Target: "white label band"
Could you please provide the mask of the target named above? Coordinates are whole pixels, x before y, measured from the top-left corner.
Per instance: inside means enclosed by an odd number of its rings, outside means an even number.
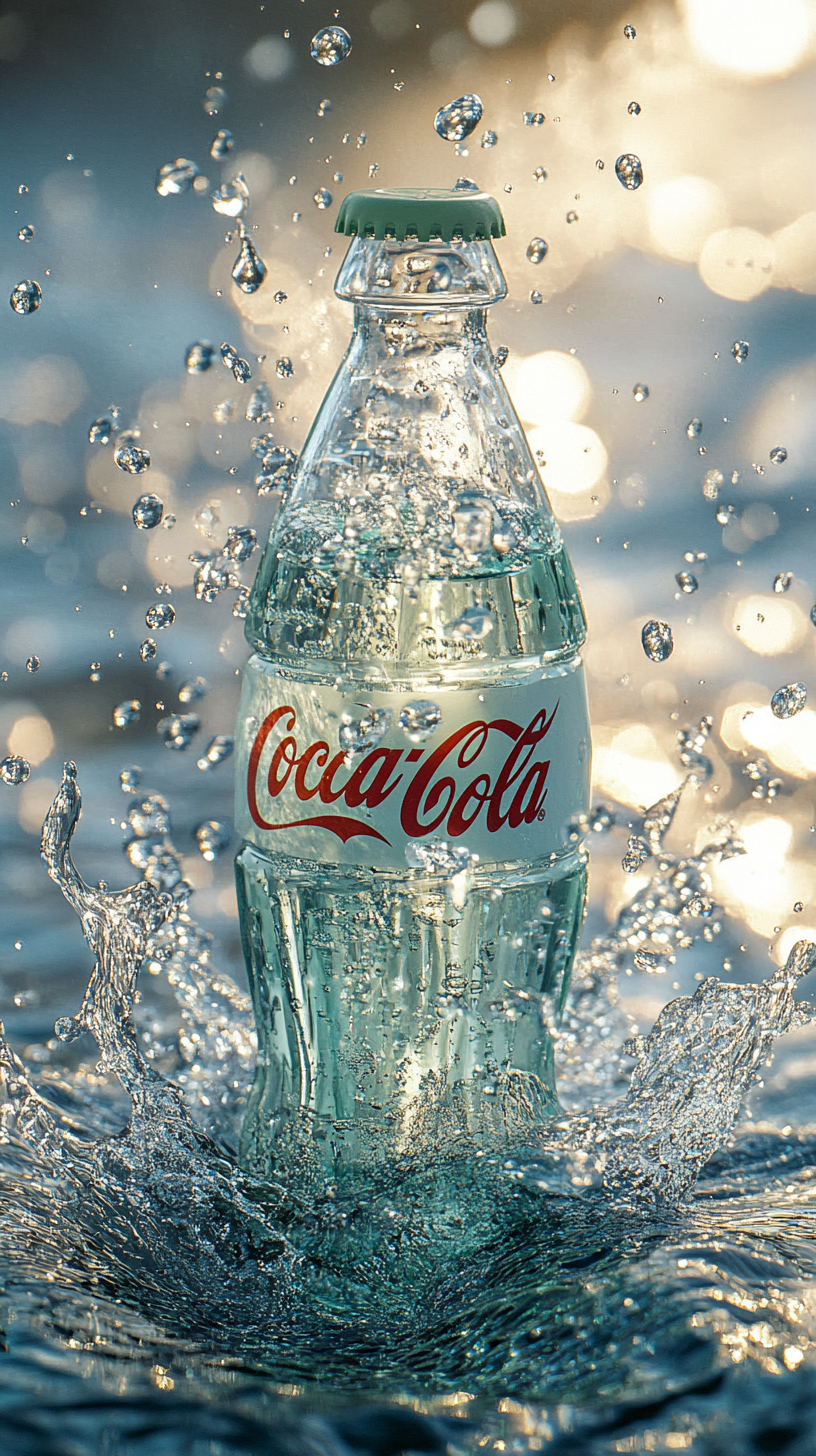
[[[587,810],[590,757],[589,730],[583,667],[578,657],[565,667],[509,686],[445,691],[440,685],[412,694],[369,690],[343,695],[331,686],[297,683],[257,656],[246,666],[239,718],[236,773],[236,826],[241,836],[263,850],[324,862],[367,865],[378,868],[406,868],[406,846],[441,841],[465,847],[483,863],[536,859],[566,850],[563,828],[572,815]],[[419,742],[398,724],[402,710],[431,697],[442,717],[432,734]],[[366,747],[350,754],[339,730],[359,718],[389,726]]]

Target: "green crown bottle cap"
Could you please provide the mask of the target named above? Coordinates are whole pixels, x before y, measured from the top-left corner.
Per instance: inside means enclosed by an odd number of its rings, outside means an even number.
[[[446,243],[458,238],[467,242],[505,236],[506,229],[499,205],[493,197],[481,191],[427,188],[423,189],[372,189],[350,193],[340,205],[334,231],[348,235],[378,239],[392,238],[399,241],[415,237],[420,243],[438,239]]]

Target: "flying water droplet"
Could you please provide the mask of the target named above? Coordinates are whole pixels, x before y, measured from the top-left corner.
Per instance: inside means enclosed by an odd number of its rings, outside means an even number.
[[[566,222],[569,224],[573,224],[579,220],[579,214],[573,209],[566,214]]]
[[[409,867],[444,876],[450,878],[467,870],[471,862],[478,860],[478,855],[473,855],[464,845],[449,845],[445,840],[433,842],[409,841],[405,848],[405,857]]]
[[[322,99],[317,108],[317,113],[318,117],[323,118],[332,108],[332,104],[330,99]]]
[[[237,351],[227,341],[220,346],[220,352],[224,366],[232,370],[234,376],[239,383],[246,383],[251,377],[251,371],[248,362],[238,355]]]
[[[232,133],[224,128],[218,131],[211,144],[210,150],[210,154],[213,159],[222,160],[233,149],[234,143],[234,138]]]
[[[639,103],[633,100],[629,103],[627,108],[628,114],[636,116],[641,114],[641,107]]]
[[[101,663],[95,661],[90,663],[89,672],[89,680],[95,683],[101,681],[102,675]]]
[[[30,763],[19,755],[10,755],[0,760],[0,776],[7,785],[18,786],[23,783],[29,778],[31,771]]]
[[[83,1033],[85,1028],[82,1022],[76,1018],[64,1017],[56,1020],[54,1028],[57,1038],[64,1043],[69,1043],[79,1038]]]
[[[524,111],[522,114],[523,124],[528,127],[539,126],[543,125],[545,121],[545,115],[540,112]]]
[[[174,607],[168,603],[155,603],[148,608],[145,617],[146,626],[152,631],[166,629],[173,625],[176,615]]]
[[[435,702],[428,700],[417,700],[406,705],[399,714],[399,725],[412,743],[422,743],[437,730],[442,721],[442,710]]]
[[[163,197],[179,195],[188,191],[199,174],[199,170],[196,164],[188,159],[180,158],[165,164],[158,171],[156,181],[156,191]]]
[[[697,579],[692,573],[681,571],[676,574],[675,580],[680,589],[683,594],[694,594],[698,589],[699,584]]]
[[[124,729],[132,723],[139,721],[141,709],[141,704],[137,699],[123,701],[113,708],[112,717],[114,726]]]
[[[132,474],[141,474],[151,467],[151,457],[149,451],[133,444],[125,443],[115,448],[114,457],[116,465],[125,472]]]
[[[501,370],[509,357],[510,351],[508,346],[502,345],[497,347],[494,353],[494,366],[497,370]]]
[[[467,93],[444,106],[438,111],[434,120],[434,127],[438,135],[446,141],[461,142],[473,131],[482,117],[483,107],[481,99],[476,94]]]
[[[547,179],[547,173],[543,166],[539,166],[534,169],[533,176],[538,183],[540,183]]]
[[[491,149],[497,144],[498,136],[495,131],[488,129],[483,133],[480,144],[482,149]]]
[[[723,483],[723,473],[716,469],[710,469],[704,476],[702,491],[705,499],[712,500],[716,500],[718,496],[720,487]]]
[[[170,714],[159,721],[157,725],[157,732],[166,746],[175,751],[182,751],[187,748],[200,728],[200,720],[197,714],[190,713],[186,714]]]
[[[632,391],[634,400],[639,403],[645,401],[649,396],[649,387],[647,384],[638,382],[633,387]]]
[[[313,59],[323,66],[334,66],[346,60],[352,51],[352,42],[349,33],[340,26],[330,26],[322,29],[316,33],[311,42],[310,53]]]
[[[112,419],[105,417],[100,417],[92,422],[88,432],[88,439],[91,444],[99,444],[107,445],[109,442],[114,430],[114,425]]]
[[[25,315],[34,312],[39,308],[42,301],[42,291],[39,284],[33,280],[22,280],[13,289],[10,295],[10,306],[18,315]]]
[[[185,354],[185,366],[188,373],[193,374],[199,374],[207,371],[212,364],[215,353],[213,346],[208,341],[197,341],[189,346]]]
[[[537,290],[532,290],[530,293],[530,301],[533,305],[537,305],[543,303],[543,295]]]
[[[144,494],[138,498],[133,507],[132,512],[133,522],[138,529],[149,530],[157,526],[162,520],[164,509],[163,501],[156,494]]]
[[[464,611],[459,618],[449,624],[446,630],[454,640],[469,641],[483,641],[494,628],[496,624],[496,619],[494,614],[489,608],[481,606],[472,606]]]
[[[203,105],[205,112],[208,116],[213,116],[217,115],[227,102],[228,98],[227,94],[224,88],[220,86],[212,86],[206,89]]]
[[[153,660],[157,654],[157,644],[152,639],[148,638],[142,641],[139,650],[139,654],[142,661],[147,662]]]
[[[280,305],[287,301],[288,295],[284,290],[277,290],[273,296],[275,303]]]
[[[262,469],[255,477],[255,485],[259,496],[268,495],[272,490],[285,489],[297,464],[298,457],[290,448],[276,447],[267,452],[263,458]]]
[[[667,623],[654,619],[649,619],[642,628],[641,639],[644,652],[649,659],[656,662],[662,662],[668,659],[673,650],[673,640],[671,627]]]
[[[18,240],[22,242],[27,243],[33,240],[35,236],[35,228],[31,225],[25,225],[17,232]]]
[[[245,419],[250,422],[259,423],[270,420],[273,416],[274,408],[272,396],[268,385],[264,381],[255,389],[248,400],[245,415]]]
[[[698,437],[701,433],[703,428],[702,423],[699,419],[695,418],[688,423],[686,430],[687,437],[691,439]]]
[[[239,289],[247,294],[254,294],[262,285],[267,275],[267,268],[254,246],[248,235],[244,234],[241,239],[240,251],[231,271],[232,278]]]
[[[29,673],[33,675],[39,670],[41,664],[38,655],[30,655],[26,662],[26,668]]]
[[[780,465],[786,461],[788,453],[786,448],[781,446],[773,448],[770,452],[770,459],[772,463]]]
[[[807,690],[803,683],[799,682],[780,687],[772,696],[770,706],[775,717],[782,720],[791,718],[800,712],[804,707],[807,700]]]
[[[776,575],[773,582],[773,591],[777,594],[782,594],[787,592],[792,584],[794,579],[794,574],[790,571],[784,571]]]
[[[355,720],[350,713],[344,713],[338,736],[339,746],[345,753],[350,755],[362,753],[376,745],[392,727],[394,714],[390,709],[376,709],[366,705],[369,709],[364,717]]]
[[[197,702],[206,696],[209,691],[209,684],[206,679],[200,676],[186,681],[179,687],[178,698],[183,703]]]
[[[534,264],[540,264],[548,254],[548,244],[542,237],[534,237],[528,245],[526,252],[527,259]]]
[[[627,843],[627,849],[621,861],[622,867],[627,874],[635,874],[649,857],[649,849],[643,840],[637,836],[629,836]]]
[[[229,182],[223,184],[211,193],[211,203],[214,211],[220,215],[232,218],[238,218],[250,205],[250,195],[243,174],[239,174]]]
[[[218,734],[212,738],[203,756],[197,762],[197,768],[202,771],[207,771],[224,761],[234,753],[234,739],[232,735]]]
[[[217,821],[211,820],[200,825],[194,833],[199,851],[205,861],[210,862],[216,860],[221,852],[228,848],[232,835],[229,827]]]
[[[319,188],[314,195],[314,200],[316,207],[320,210],[326,210],[332,205],[333,199],[331,192],[325,188]]]
[[[295,372],[291,358],[284,356],[276,360],[276,373],[279,378],[291,378]]]
[[[228,528],[226,544],[223,549],[224,555],[236,562],[241,563],[249,559],[257,545],[257,535],[254,529],[248,526],[234,526]]]
[[[120,770],[119,778],[120,786],[123,792],[127,794],[133,793],[141,781],[142,777],[142,769],[136,765]]]
[[[743,363],[748,359],[750,346],[748,341],[740,340],[732,344],[731,352],[735,360],[739,364]]]
[[[615,164],[615,171],[619,181],[628,190],[637,190],[643,182],[643,168],[640,158],[635,154],[624,154],[619,156]]]
[[[623,29],[624,36],[629,40],[633,40],[636,36],[636,32],[635,27],[628,23]]]

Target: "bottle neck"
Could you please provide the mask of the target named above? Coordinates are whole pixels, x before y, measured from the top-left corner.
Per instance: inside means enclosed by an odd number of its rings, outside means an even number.
[[[473,308],[457,307],[451,309],[437,308],[421,310],[396,307],[390,302],[365,300],[354,303],[354,332],[390,358],[401,357],[417,358],[424,352],[432,353],[441,347],[454,347],[468,353],[487,344],[487,306]]]

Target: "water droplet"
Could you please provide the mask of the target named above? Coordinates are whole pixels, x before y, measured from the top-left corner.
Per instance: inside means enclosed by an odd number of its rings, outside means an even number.
[[[667,623],[654,619],[649,619],[642,628],[641,637],[644,652],[649,659],[656,662],[666,661],[673,651],[672,629]]]
[[[250,199],[249,191],[242,174],[239,174],[229,182],[223,184],[211,193],[211,203],[214,211],[220,215],[232,218],[237,218],[249,207]]]
[[[501,345],[497,347],[494,353],[494,366],[497,370],[501,370],[509,357],[510,351],[508,346]]]
[[[545,117],[542,112],[523,111],[522,115],[523,119],[523,124],[528,127],[544,125]]]
[[[199,851],[205,861],[210,862],[216,860],[221,852],[228,848],[232,835],[232,831],[227,825],[211,820],[203,823],[195,830],[195,837]]]
[[[151,467],[151,457],[149,451],[133,444],[126,444],[118,445],[114,453],[114,459],[117,466],[125,472],[132,474],[141,474]]]
[[[316,33],[311,42],[310,51],[312,57],[315,61],[324,66],[334,66],[346,60],[352,51],[352,42],[349,33],[340,26],[330,26],[322,29]]]
[[[405,847],[405,858],[410,867],[450,878],[467,870],[471,862],[478,860],[478,855],[473,855],[464,845],[449,845],[445,840],[428,843],[420,841],[410,841]]]
[[[276,373],[279,378],[290,378],[294,375],[294,370],[291,358],[284,356],[276,360]]]
[[[605,166],[603,159],[598,158],[596,161],[595,165],[598,170],[604,170]]]
[[[132,518],[137,528],[144,530],[152,529],[160,523],[163,517],[164,507],[162,500],[156,494],[144,494],[137,499],[132,510]]]
[[[41,664],[39,657],[35,655],[28,656],[26,663],[26,668],[29,673],[33,675],[39,670]]]
[[[255,484],[259,496],[267,495],[273,490],[282,489],[288,484],[297,462],[298,456],[289,448],[277,447],[268,451],[263,457],[262,470],[255,477]]]
[[[338,736],[339,746],[346,754],[357,754],[375,746],[392,727],[394,714],[390,709],[376,709],[369,706],[366,715],[357,719],[348,713],[344,713]]]
[[[776,594],[782,594],[788,591],[794,580],[794,574],[790,571],[784,571],[776,575],[773,582],[773,589]]]
[[[399,714],[399,724],[411,742],[418,743],[423,742],[437,730],[442,721],[442,710],[435,702],[428,700],[417,700],[406,705]]]
[[[174,607],[168,603],[156,603],[149,607],[145,615],[146,626],[151,630],[160,630],[168,628],[173,625],[176,616]]]
[[[637,836],[629,836],[627,843],[627,850],[621,861],[622,867],[627,874],[635,874],[649,857],[649,849],[642,839]]]
[[[42,300],[42,291],[39,284],[33,280],[23,280],[15,286],[10,295],[10,306],[17,314],[24,315],[32,313],[38,309]]]
[[[482,135],[480,144],[483,149],[491,149],[497,144],[498,136],[496,132],[488,128]]]
[[[7,785],[17,786],[23,783],[29,778],[31,771],[30,763],[19,755],[10,755],[0,760],[0,776]]]
[[[633,100],[629,103],[627,108],[628,114],[636,116],[641,114],[641,107],[639,103]]]
[[[228,528],[227,539],[224,549],[224,554],[232,560],[241,563],[249,559],[256,548],[257,542],[257,535],[254,529],[248,526],[234,526]]]
[[[232,735],[218,734],[212,738],[203,756],[197,762],[197,769],[207,771],[224,761],[234,753],[234,739]]]
[[[114,726],[124,729],[132,723],[139,721],[141,709],[141,704],[137,699],[123,701],[113,708],[112,717]]]
[[[542,237],[533,237],[528,246],[526,252],[527,259],[534,264],[540,264],[548,254],[548,244]]]
[[[239,289],[247,294],[254,294],[262,285],[267,275],[267,268],[247,234],[241,237],[240,251],[231,271],[233,280]]]
[[[142,769],[136,765],[120,770],[119,778],[120,786],[123,792],[128,794],[135,791],[142,779]]]
[[[89,442],[93,444],[100,443],[104,445],[108,444],[115,428],[113,422],[110,418],[104,417],[100,417],[92,422],[89,428],[88,435]]]
[[[323,118],[332,108],[332,104],[330,99],[327,98],[322,100],[318,105],[317,112],[318,117]]]
[[[537,290],[532,290],[530,294],[530,302],[535,305],[541,304],[543,301],[543,295]]]
[[[644,402],[649,396],[649,387],[644,383],[636,383],[633,387],[633,397],[636,402]]]
[[[225,342],[219,347],[224,366],[231,369],[236,380],[240,383],[246,383],[251,377],[251,371],[248,362],[239,356],[231,344]]]
[[[273,297],[274,297],[274,302],[279,305],[288,300],[288,294],[282,290],[277,290]]]
[[[624,36],[629,40],[633,40],[636,36],[636,30],[631,24],[627,24],[623,29]]]
[[[199,173],[198,165],[187,159],[179,158],[174,161],[164,164],[158,171],[156,181],[156,191],[163,197],[182,194],[188,191]]]
[[[496,624],[495,614],[489,608],[482,606],[472,606],[464,611],[459,618],[449,624],[446,630],[454,640],[471,641],[480,641],[485,639],[494,628]]]
[[[84,1026],[77,1018],[65,1017],[57,1019],[54,1027],[55,1033],[59,1040],[65,1043],[71,1042],[79,1038],[85,1030]]]
[[[142,661],[147,662],[153,660],[157,653],[157,645],[152,639],[147,638],[142,641],[139,650],[139,654]]]
[[[18,195],[24,195],[28,194],[29,190],[28,186],[24,184],[20,184],[17,189]]]
[[[434,127],[438,135],[447,141],[460,142],[470,135],[481,119],[483,108],[482,101],[476,94],[467,93],[444,106],[438,111],[434,120]]]
[[[217,115],[227,102],[228,98],[227,94],[224,88],[220,86],[212,86],[206,89],[203,105],[205,112],[208,116],[213,116]]]
[[[748,341],[740,340],[732,344],[731,352],[736,362],[740,364],[746,361],[749,355],[750,346]]]
[[[157,731],[166,747],[176,751],[181,751],[187,748],[200,728],[200,720],[197,714],[190,713],[186,714],[170,714],[159,721],[157,725]]]
[[[694,594],[698,589],[699,584],[697,578],[691,573],[682,571],[675,574],[675,580],[680,589],[683,594]]]
[[[770,451],[770,459],[772,463],[779,465],[786,461],[788,453],[785,447],[777,446]]]
[[[319,210],[326,210],[331,206],[333,199],[331,192],[325,188],[319,188],[314,195],[314,200],[315,204]]]
[[[89,680],[95,683],[101,681],[102,674],[101,663],[95,661],[90,663],[89,672]]]
[[[579,214],[574,210],[570,210],[566,215],[566,222],[569,224],[573,224],[579,220]]]
[[[533,176],[536,181],[540,183],[547,179],[547,173],[543,166],[539,166],[534,169]]]
[[[701,433],[703,428],[702,423],[699,419],[695,418],[688,423],[686,430],[687,437],[691,439],[698,437]]]
[[[233,601],[232,613],[233,617],[240,620],[245,620],[248,614],[249,592],[249,588],[245,586],[239,587],[237,598]]]
[[[246,421],[258,423],[266,421],[272,418],[274,408],[272,396],[269,387],[266,382],[262,382],[253,392],[248,400],[245,415]]]
[[[25,225],[17,232],[18,240],[22,242],[27,243],[33,240],[35,236],[35,228],[31,225]]]
[[[224,128],[218,131],[211,144],[210,150],[210,154],[213,159],[220,160],[227,156],[234,146],[234,138],[232,133]]]
[[[807,698],[807,690],[803,683],[799,682],[780,687],[773,695],[771,699],[771,708],[775,717],[779,719],[788,719],[796,715],[804,708]]]
[[[209,689],[209,685],[206,679],[200,676],[186,681],[179,687],[178,697],[181,702],[186,703],[198,701],[207,695]]]
[[[723,483],[723,473],[716,469],[711,469],[704,475],[702,490],[705,499],[712,500],[716,500],[718,496],[720,487]]]
[[[607,833],[616,823],[616,817],[613,810],[603,803],[592,807],[589,814],[589,823],[591,831],[597,834]]]
[[[622,185],[628,190],[637,190],[643,182],[643,170],[640,158],[635,154],[622,154],[615,163],[615,172]]]

